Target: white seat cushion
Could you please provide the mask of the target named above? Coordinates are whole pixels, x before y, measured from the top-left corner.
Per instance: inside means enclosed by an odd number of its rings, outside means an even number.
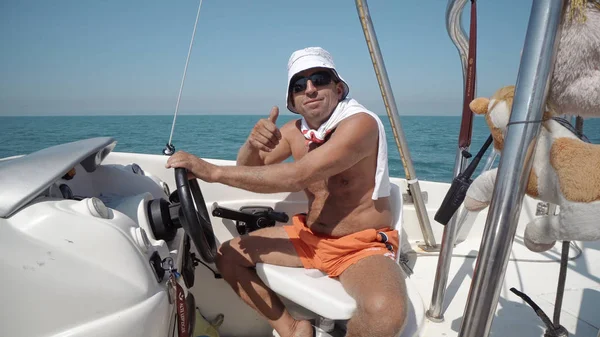
[[[334,319],[349,319],[356,307],[356,303],[352,297],[344,290],[340,282],[315,269],[294,268],[258,263],[256,266],[257,273],[261,279],[267,286],[278,294],[305,308],[310,310],[323,317]]]
[[[256,269],[259,276],[267,286],[278,294],[303,307],[323,317],[335,320],[346,320],[351,318],[356,306],[356,302],[344,289],[340,282],[315,269],[294,268],[258,263]],[[409,308],[406,326],[402,336],[415,336],[424,319],[425,310],[422,298],[408,277],[406,283],[409,300]]]

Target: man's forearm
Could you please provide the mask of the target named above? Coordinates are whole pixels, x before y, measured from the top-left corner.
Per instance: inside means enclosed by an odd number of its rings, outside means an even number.
[[[304,187],[302,182],[303,178],[296,168],[295,163],[281,163],[267,166],[255,166],[251,167],[233,166],[222,166],[218,168],[218,173],[215,180],[220,183],[258,193],[296,192],[302,190]]]
[[[253,147],[246,141],[243,146],[239,150],[236,162],[238,166],[260,166],[265,165],[259,154],[259,150]]]

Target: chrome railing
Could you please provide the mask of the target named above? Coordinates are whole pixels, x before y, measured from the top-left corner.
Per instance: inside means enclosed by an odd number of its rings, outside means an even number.
[[[558,41],[560,22],[566,0],[534,0],[533,2],[517,79],[514,100],[504,148],[499,164],[496,182],[477,260],[460,331],[458,337],[475,337],[488,336],[493,321],[517,226],[529,173],[532,165],[532,157],[535,152],[536,140],[540,130],[540,121],[543,115],[543,110],[549,87]]]
[[[366,0],[356,0],[356,5],[361,24],[373,64],[380,89],[394,136],[404,167],[407,182],[410,193],[413,199],[417,215],[425,243],[427,246],[432,248],[436,246],[435,240],[419,184],[414,168],[400,121],[398,112],[386,69],[373,26]]]
[[[426,313],[426,317],[432,321],[437,322],[443,321],[443,306],[452,254],[457,230],[457,211],[444,228],[432,294],[430,306]],[[466,88],[467,74],[468,50],[469,46],[465,32],[461,25],[463,9],[468,0],[449,0],[446,11],[446,25],[449,36],[457,48],[463,68],[463,88]],[[468,161],[462,154],[463,151],[468,151],[470,147],[462,148],[459,146],[456,151],[455,162],[453,177],[458,176],[466,168]]]

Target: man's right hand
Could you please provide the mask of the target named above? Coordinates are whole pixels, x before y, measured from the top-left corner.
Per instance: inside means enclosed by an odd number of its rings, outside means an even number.
[[[275,124],[279,114],[279,109],[275,105],[272,109],[268,118],[259,120],[255,125],[250,134],[247,141],[250,146],[255,149],[270,152],[278,145],[282,137],[280,131]]]

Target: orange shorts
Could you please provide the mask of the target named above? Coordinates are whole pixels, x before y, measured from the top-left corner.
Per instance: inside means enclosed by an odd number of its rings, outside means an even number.
[[[399,238],[397,230],[386,228],[380,230],[372,229],[365,230],[337,238],[313,233],[306,225],[306,214],[298,214],[293,217],[293,225],[283,226],[301,260],[304,267],[308,269],[316,268],[332,277],[337,277],[351,265],[368,256],[377,255],[387,256],[394,260],[396,251],[398,250]]]

